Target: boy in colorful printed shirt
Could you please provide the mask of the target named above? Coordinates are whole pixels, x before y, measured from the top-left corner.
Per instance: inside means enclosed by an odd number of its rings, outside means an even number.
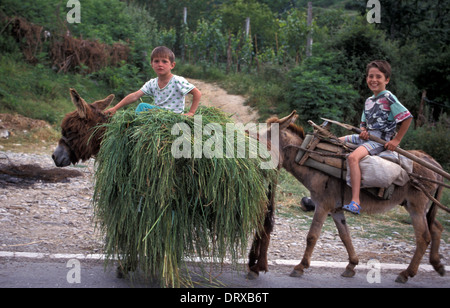
[[[115,106],[107,110],[106,113],[114,114],[118,109],[135,102],[144,95],[154,96],[154,105],[143,103],[139,104],[136,110],[136,114],[154,108],[162,108],[174,111],[176,113],[183,113],[185,106],[185,96],[189,94],[193,95],[193,100],[192,105],[189,111],[186,115],[193,116],[198,107],[201,96],[201,92],[193,85],[188,82],[185,78],[172,74],[172,70],[175,66],[175,56],[169,48],[163,46],[159,46],[152,51],[151,58],[151,64],[153,69],[157,75],[157,78],[152,79],[145,83],[141,89],[128,95]]]
[[[359,196],[361,183],[361,171],[359,165],[360,160],[368,155],[377,155],[386,149],[392,151],[397,147],[408,130],[412,120],[411,114],[386,87],[389,82],[391,74],[391,68],[389,62],[377,60],[372,62],[367,65],[367,76],[366,81],[369,88],[374,95],[366,100],[363,114],[362,114],[360,127],[362,131],[359,135],[350,135],[339,138],[343,141],[359,145],[357,149],[348,156],[348,162],[350,174],[352,190],[352,201],[348,204],[343,206],[343,209],[355,214],[359,214],[361,209]],[[369,140],[369,134],[380,138],[388,142],[384,145]],[[396,125],[402,123],[397,133],[395,133]]]

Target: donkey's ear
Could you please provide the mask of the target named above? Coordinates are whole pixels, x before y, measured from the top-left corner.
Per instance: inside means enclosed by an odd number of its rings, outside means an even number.
[[[287,128],[290,124],[295,122],[298,117],[296,110],[293,110],[291,114],[279,120],[278,122],[280,126],[279,129],[281,131],[283,129]]]
[[[76,107],[78,113],[81,118],[85,118],[87,115],[89,108],[89,106],[84,100],[77,92],[76,90],[71,88],[70,91],[70,93],[72,101]]]
[[[115,96],[114,94],[110,94],[109,96],[102,100],[99,100],[91,104],[98,108],[99,110],[103,110],[109,106],[112,102],[114,100]]]

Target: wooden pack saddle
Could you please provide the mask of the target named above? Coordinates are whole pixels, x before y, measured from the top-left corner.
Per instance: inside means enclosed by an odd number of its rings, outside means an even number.
[[[319,126],[310,121],[309,122],[314,128],[314,134],[307,134],[302,144],[298,150],[295,161],[297,164],[307,166],[323,172],[329,175],[340,179],[346,183],[347,173],[346,157],[356,148],[341,141],[327,129],[328,122],[324,122],[321,126]],[[391,185],[386,188],[364,188],[365,191],[381,199],[389,200],[396,185]]]

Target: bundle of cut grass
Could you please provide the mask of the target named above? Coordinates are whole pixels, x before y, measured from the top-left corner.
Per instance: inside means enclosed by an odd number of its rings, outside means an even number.
[[[261,158],[228,158],[229,155],[195,158],[194,148],[201,142],[207,144],[214,134],[198,135],[198,118],[189,117],[162,110],[156,110],[135,115],[133,110],[117,113],[110,123],[106,124],[106,132],[96,161],[97,167],[95,177],[94,210],[101,230],[105,235],[105,252],[109,259],[117,257],[124,272],[139,268],[147,274],[160,279],[162,286],[178,286],[190,278],[179,274],[185,257],[189,256],[221,262],[226,257],[235,262],[245,254],[249,237],[262,226],[267,199],[267,185],[276,171],[260,169]],[[216,108],[200,108],[197,113],[201,116],[201,127],[222,127],[224,133],[226,123],[232,123],[229,117]],[[248,157],[252,157],[251,152],[256,150],[245,134],[236,132],[230,142],[246,139]],[[210,147],[213,152],[223,141],[223,150],[231,139],[223,137]],[[176,150],[184,150],[182,157],[176,154]]]

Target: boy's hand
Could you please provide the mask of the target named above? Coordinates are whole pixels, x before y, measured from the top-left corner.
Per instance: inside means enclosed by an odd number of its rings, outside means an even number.
[[[412,117],[410,117],[401,122],[401,125],[394,139],[393,139],[385,144],[385,148],[389,150],[394,151],[400,143],[402,139],[408,130],[410,125],[412,121]]]
[[[359,136],[360,138],[364,140],[368,140],[369,138],[369,132],[365,130],[362,130]]]
[[[116,113],[117,110],[113,107],[111,108],[110,108],[104,111],[105,114],[112,116]]]
[[[196,88],[194,88],[188,93],[192,95],[193,95],[193,101],[190,109],[188,113],[187,113],[183,115],[189,116],[193,116],[199,105],[199,102],[202,95],[200,91]]]
[[[393,151],[395,150],[400,143],[401,142],[395,139],[392,140],[386,143],[384,147],[388,150]]]

